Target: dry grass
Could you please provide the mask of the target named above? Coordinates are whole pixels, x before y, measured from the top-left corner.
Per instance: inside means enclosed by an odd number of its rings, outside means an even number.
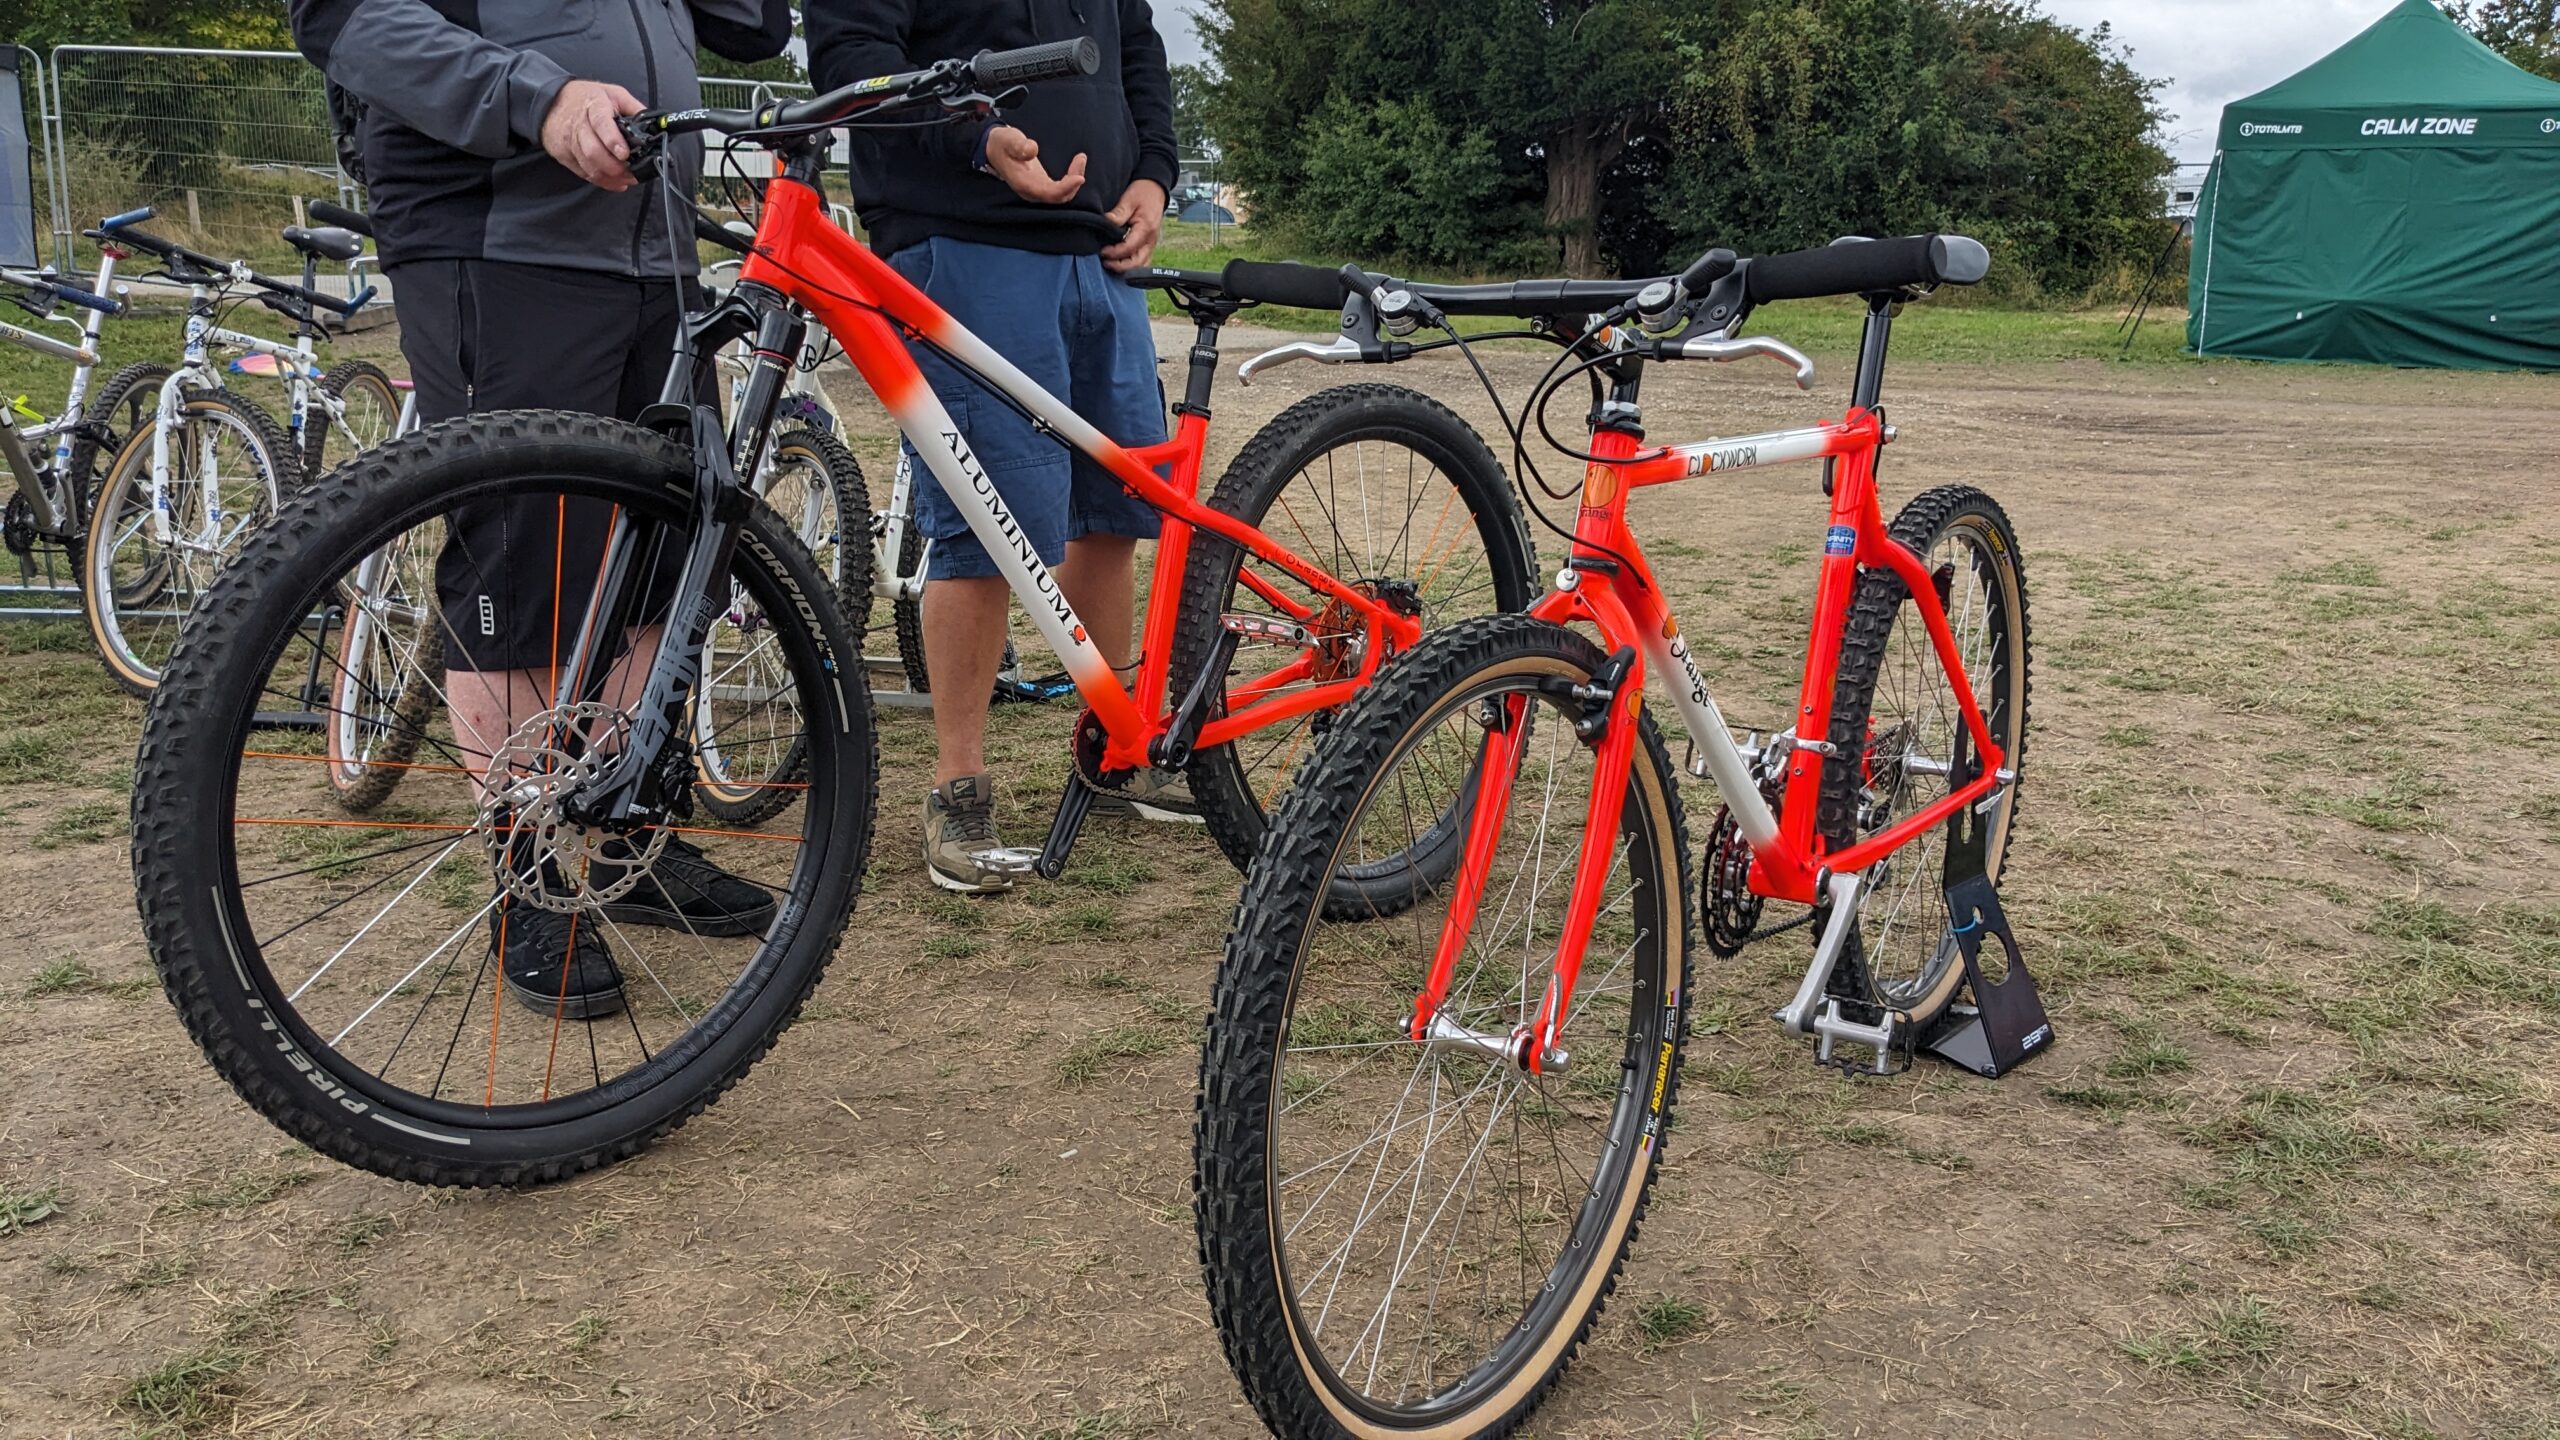
[[[2024,539],[2036,630],[2036,731],[2007,906],[2054,1011],[2060,1047],[1998,1084],[1927,1066],[1890,1082],[1847,1083],[1765,1022],[1803,960],[1799,935],[1699,972],[1688,1083],[1656,1209],[1597,1341],[1530,1430],[1541,1437],[1965,1435],[2532,1437],[2560,1436],[2560,1098],[2543,1063],[2560,1037],[2560,526],[2545,481],[2560,424],[2548,383],[2512,377],[2087,365],[1902,369],[1888,490],[1972,479],[2004,498]],[[150,989],[116,840],[138,707],[107,689],[76,630],[0,627],[0,1065],[1,1434],[840,1434],[929,1437],[1249,1436],[1201,1300],[1187,1204],[1194,1040],[1236,883],[1192,827],[1098,827],[1065,883],[986,903],[940,896],[913,871],[927,727],[910,713],[884,720],[884,819],[859,921],[807,1018],[718,1108],[636,1162],[536,1195],[430,1194],[314,1161],[229,1097]],[[1809,471],[1649,496],[1640,516],[1735,721],[1761,724],[1786,705],[1821,516]],[[1765,429],[1809,412],[1765,375],[1665,376],[1648,395],[1656,435]],[[1061,771],[1065,709],[1003,709],[990,742],[1015,831],[1036,830]],[[1288,370],[1219,404],[1227,453],[1268,413],[1338,375]],[[1453,365],[1397,375],[1491,425]],[[856,437],[876,477],[889,471],[876,419]]]

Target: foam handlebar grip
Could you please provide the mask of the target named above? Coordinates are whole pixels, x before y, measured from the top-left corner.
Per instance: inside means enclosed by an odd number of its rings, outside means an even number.
[[[1758,258],[1749,262],[1748,297],[1754,306],[1784,300],[1876,294],[1939,284],[1971,285],[1988,272],[1989,252],[1977,241],[1958,235],[1921,235],[1882,240],[1843,241],[1827,247]]]
[[[1222,289],[1237,298],[1278,305],[1317,310],[1337,310],[1345,301],[1347,281],[1340,270],[1291,262],[1263,262],[1233,260],[1222,271]]]
[[[341,207],[325,201],[313,201],[306,205],[307,214],[317,223],[345,229],[368,238],[376,238],[368,215]]]
[[[47,287],[60,299],[73,305],[97,311],[110,316],[121,313],[125,307],[123,303],[108,297],[54,282],[48,282]]]
[[[971,71],[980,89],[993,90],[1032,81],[1095,74],[1101,63],[1098,43],[1090,35],[999,52],[981,52],[971,60]]]
[[[149,205],[140,208],[105,218],[100,224],[100,230],[112,231],[153,219],[157,210]]]

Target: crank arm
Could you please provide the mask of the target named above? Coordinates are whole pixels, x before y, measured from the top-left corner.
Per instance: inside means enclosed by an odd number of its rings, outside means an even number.
[[[1844,949],[1846,939],[1857,923],[1860,877],[1854,874],[1834,874],[1829,881],[1831,912],[1812,961],[1792,999],[1774,1015],[1781,1026],[1805,1034],[1816,1034],[1816,1021],[1826,987]]]

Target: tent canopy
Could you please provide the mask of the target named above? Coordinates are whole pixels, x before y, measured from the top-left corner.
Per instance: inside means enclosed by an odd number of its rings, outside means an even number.
[[[2560,84],[2531,75],[2495,54],[2426,0],[2405,0],[2375,24],[2302,72],[2225,110],[2217,159],[2200,206],[2191,272],[2190,343],[2201,353],[2433,366],[2560,369]]]

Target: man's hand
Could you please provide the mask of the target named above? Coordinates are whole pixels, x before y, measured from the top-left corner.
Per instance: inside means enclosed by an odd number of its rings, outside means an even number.
[[[1107,212],[1106,218],[1125,227],[1122,238],[1100,251],[1100,258],[1107,269],[1118,274],[1147,264],[1160,237],[1167,203],[1167,194],[1157,182],[1144,178],[1131,181],[1117,205]]]
[[[620,117],[640,112],[645,106],[625,88],[610,83],[573,79],[562,86],[542,124],[539,138],[545,151],[560,164],[590,184],[613,193],[627,190],[637,183],[628,166],[629,147],[617,122]]]
[[[987,131],[985,147],[986,166],[1017,195],[1034,203],[1059,204],[1071,200],[1084,185],[1087,158],[1082,152],[1073,157],[1064,174],[1053,179],[1039,161],[1040,148],[1037,142],[1016,127],[999,125]]]

